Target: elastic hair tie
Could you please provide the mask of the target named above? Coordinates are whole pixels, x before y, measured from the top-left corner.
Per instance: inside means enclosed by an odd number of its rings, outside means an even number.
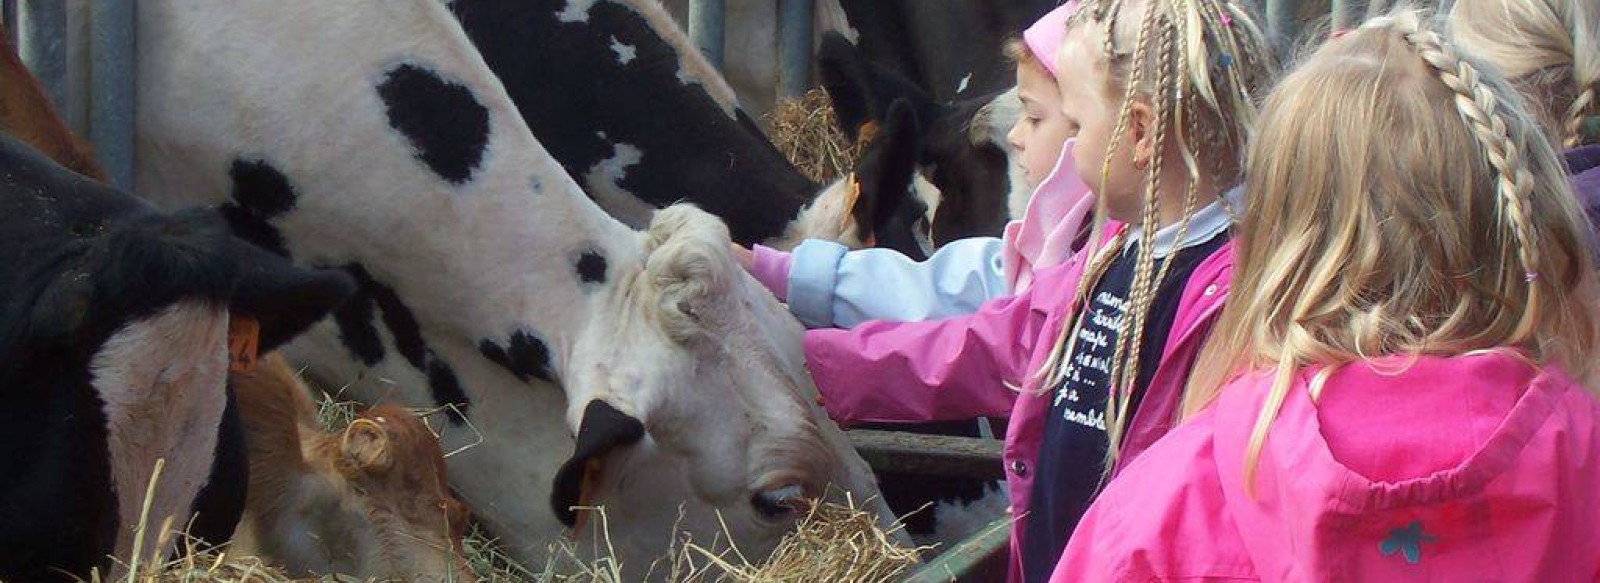
[[[1541,275],[1536,271],[1525,271],[1525,282],[1532,283],[1538,281]]]
[[[1330,32],[1329,36],[1330,40],[1340,38],[1344,36],[1350,32],[1350,29],[1338,29]]]

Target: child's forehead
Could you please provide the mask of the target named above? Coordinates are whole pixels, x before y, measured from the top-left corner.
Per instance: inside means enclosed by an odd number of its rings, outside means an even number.
[[[1073,26],[1063,40],[1055,56],[1057,68],[1061,79],[1077,81],[1070,73],[1084,74],[1098,71],[1105,58],[1104,50],[1106,37],[1102,27],[1092,24],[1084,23]]]
[[[1054,101],[1058,99],[1058,88],[1055,78],[1042,68],[1036,65],[1019,64],[1017,72],[1019,97],[1037,101]]]
[[[1081,96],[1100,93],[1089,89],[1105,87],[1102,45],[1104,37],[1103,32],[1086,35],[1069,34],[1057,54],[1057,69],[1059,73],[1057,89],[1062,98],[1070,96]],[[1098,27],[1079,25],[1073,32],[1086,29],[1098,29]]]

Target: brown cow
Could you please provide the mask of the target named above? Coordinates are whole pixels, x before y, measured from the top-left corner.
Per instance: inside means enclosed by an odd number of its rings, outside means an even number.
[[[395,405],[380,405],[363,413],[342,432],[324,432],[320,427],[308,391],[276,354],[266,357],[258,370],[234,374],[234,386],[243,411],[250,459],[250,484],[246,513],[235,541],[240,552],[256,553],[300,576],[340,573],[366,578],[475,580],[461,557],[461,543],[467,512],[446,486],[444,458],[437,439],[417,416]]]
[[[4,27],[0,25],[0,66],[0,127],[68,169],[101,182],[105,181],[104,173],[93,160],[90,148],[69,130],[47,98],[39,81],[28,71],[7,39]]]
[[[441,575],[451,569],[456,580],[471,580],[459,555],[465,510],[444,488],[443,457],[437,441],[417,417],[395,406],[379,407],[367,412],[342,434],[326,435],[316,429],[315,412],[305,391],[284,359],[274,354],[261,359],[255,371],[230,375],[248,434],[250,460],[249,527],[240,530],[241,539],[251,536],[275,559],[300,572],[341,573],[377,578]],[[88,146],[70,131],[46,97],[42,87],[17,56],[0,25],[0,128],[77,173],[104,182],[105,174],[93,159]],[[295,547],[295,537],[311,546]]]

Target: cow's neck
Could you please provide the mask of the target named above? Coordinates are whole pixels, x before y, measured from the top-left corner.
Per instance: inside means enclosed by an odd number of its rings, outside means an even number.
[[[154,0],[140,3],[139,192],[173,205],[201,201],[222,205],[237,231],[306,265],[344,267],[356,276],[362,289],[342,310],[284,349],[313,379],[365,401],[398,400],[416,408],[440,408],[445,450],[467,449],[450,458],[451,472],[466,475],[462,495],[485,514],[515,517],[491,528],[515,545],[543,548],[543,538],[561,529],[547,508],[549,481],[571,443],[559,381],[577,335],[621,272],[641,265],[640,236],[594,206],[534,138],[497,81],[440,3],[427,1],[368,4],[316,3],[316,9],[286,10],[277,2]],[[519,447],[468,447],[483,444],[548,443],[547,460]],[[190,90],[199,81],[208,91]]]

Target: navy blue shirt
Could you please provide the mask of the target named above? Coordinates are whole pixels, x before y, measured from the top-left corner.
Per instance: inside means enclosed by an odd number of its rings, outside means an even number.
[[[1045,423],[1031,493],[1030,509],[1024,526],[1023,573],[1027,582],[1047,581],[1070,535],[1100,487],[1108,441],[1104,413],[1109,392],[1110,368],[1138,253],[1136,242],[1120,252],[1088,295],[1078,319],[1073,350],[1068,356],[1066,379],[1053,393],[1053,400]],[[1138,371],[1129,411],[1136,411],[1138,402],[1157,367],[1185,285],[1198,264],[1222,246],[1230,236],[1225,230],[1210,239],[1178,250],[1169,271],[1149,306]]]

